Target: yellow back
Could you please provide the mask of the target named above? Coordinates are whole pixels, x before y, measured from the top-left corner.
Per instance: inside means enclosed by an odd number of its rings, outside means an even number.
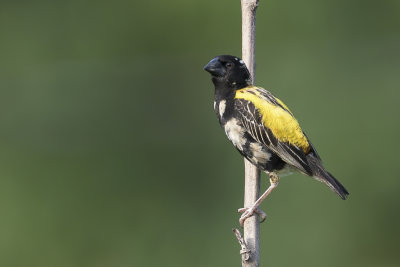
[[[280,100],[276,98],[275,99],[279,104],[285,108],[285,109],[271,102],[260,93],[259,90],[265,90],[258,87],[251,86],[236,91],[235,99],[242,99],[252,102],[262,117],[262,121],[265,127],[269,128],[277,139],[281,142],[287,142],[300,148],[307,154],[310,150],[310,146],[306,137],[301,129],[299,124],[285,104]]]

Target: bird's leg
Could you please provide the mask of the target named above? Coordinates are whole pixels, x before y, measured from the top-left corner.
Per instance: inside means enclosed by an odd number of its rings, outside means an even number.
[[[243,227],[244,221],[255,213],[259,214],[261,217],[261,222],[263,222],[266,218],[266,214],[258,208],[262,202],[272,191],[272,190],[276,188],[279,182],[279,178],[277,174],[273,172],[269,172],[270,180],[270,185],[266,191],[262,194],[250,208],[244,208],[238,209],[238,212],[242,213],[242,214],[239,220],[240,225]]]

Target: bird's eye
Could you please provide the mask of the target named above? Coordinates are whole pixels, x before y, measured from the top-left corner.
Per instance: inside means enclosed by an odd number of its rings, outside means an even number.
[[[233,67],[233,63],[229,62],[227,64],[226,62],[226,67],[229,68]]]

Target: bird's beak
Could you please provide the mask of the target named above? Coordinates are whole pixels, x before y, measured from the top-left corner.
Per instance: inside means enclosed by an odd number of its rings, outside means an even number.
[[[224,76],[226,71],[225,72],[225,68],[222,65],[217,57],[213,59],[204,67],[204,71],[205,70],[211,74],[211,75],[219,77]]]

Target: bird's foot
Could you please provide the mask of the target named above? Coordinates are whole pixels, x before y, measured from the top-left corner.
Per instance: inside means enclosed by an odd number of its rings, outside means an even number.
[[[242,214],[239,220],[241,227],[243,227],[244,223],[245,220],[254,215],[254,213],[258,214],[261,218],[260,223],[264,222],[267,216],[267,214],[261,210],[258,206],[254,205],[250,208],[242,208],[238,209],[238,212]]]
[[[279,182],[279,178],[277,174],[274,172],[270,172],[272,173],[269,173],[270,178],[270,182],[271,186],[277,187],[275,186],[277,186]]]

